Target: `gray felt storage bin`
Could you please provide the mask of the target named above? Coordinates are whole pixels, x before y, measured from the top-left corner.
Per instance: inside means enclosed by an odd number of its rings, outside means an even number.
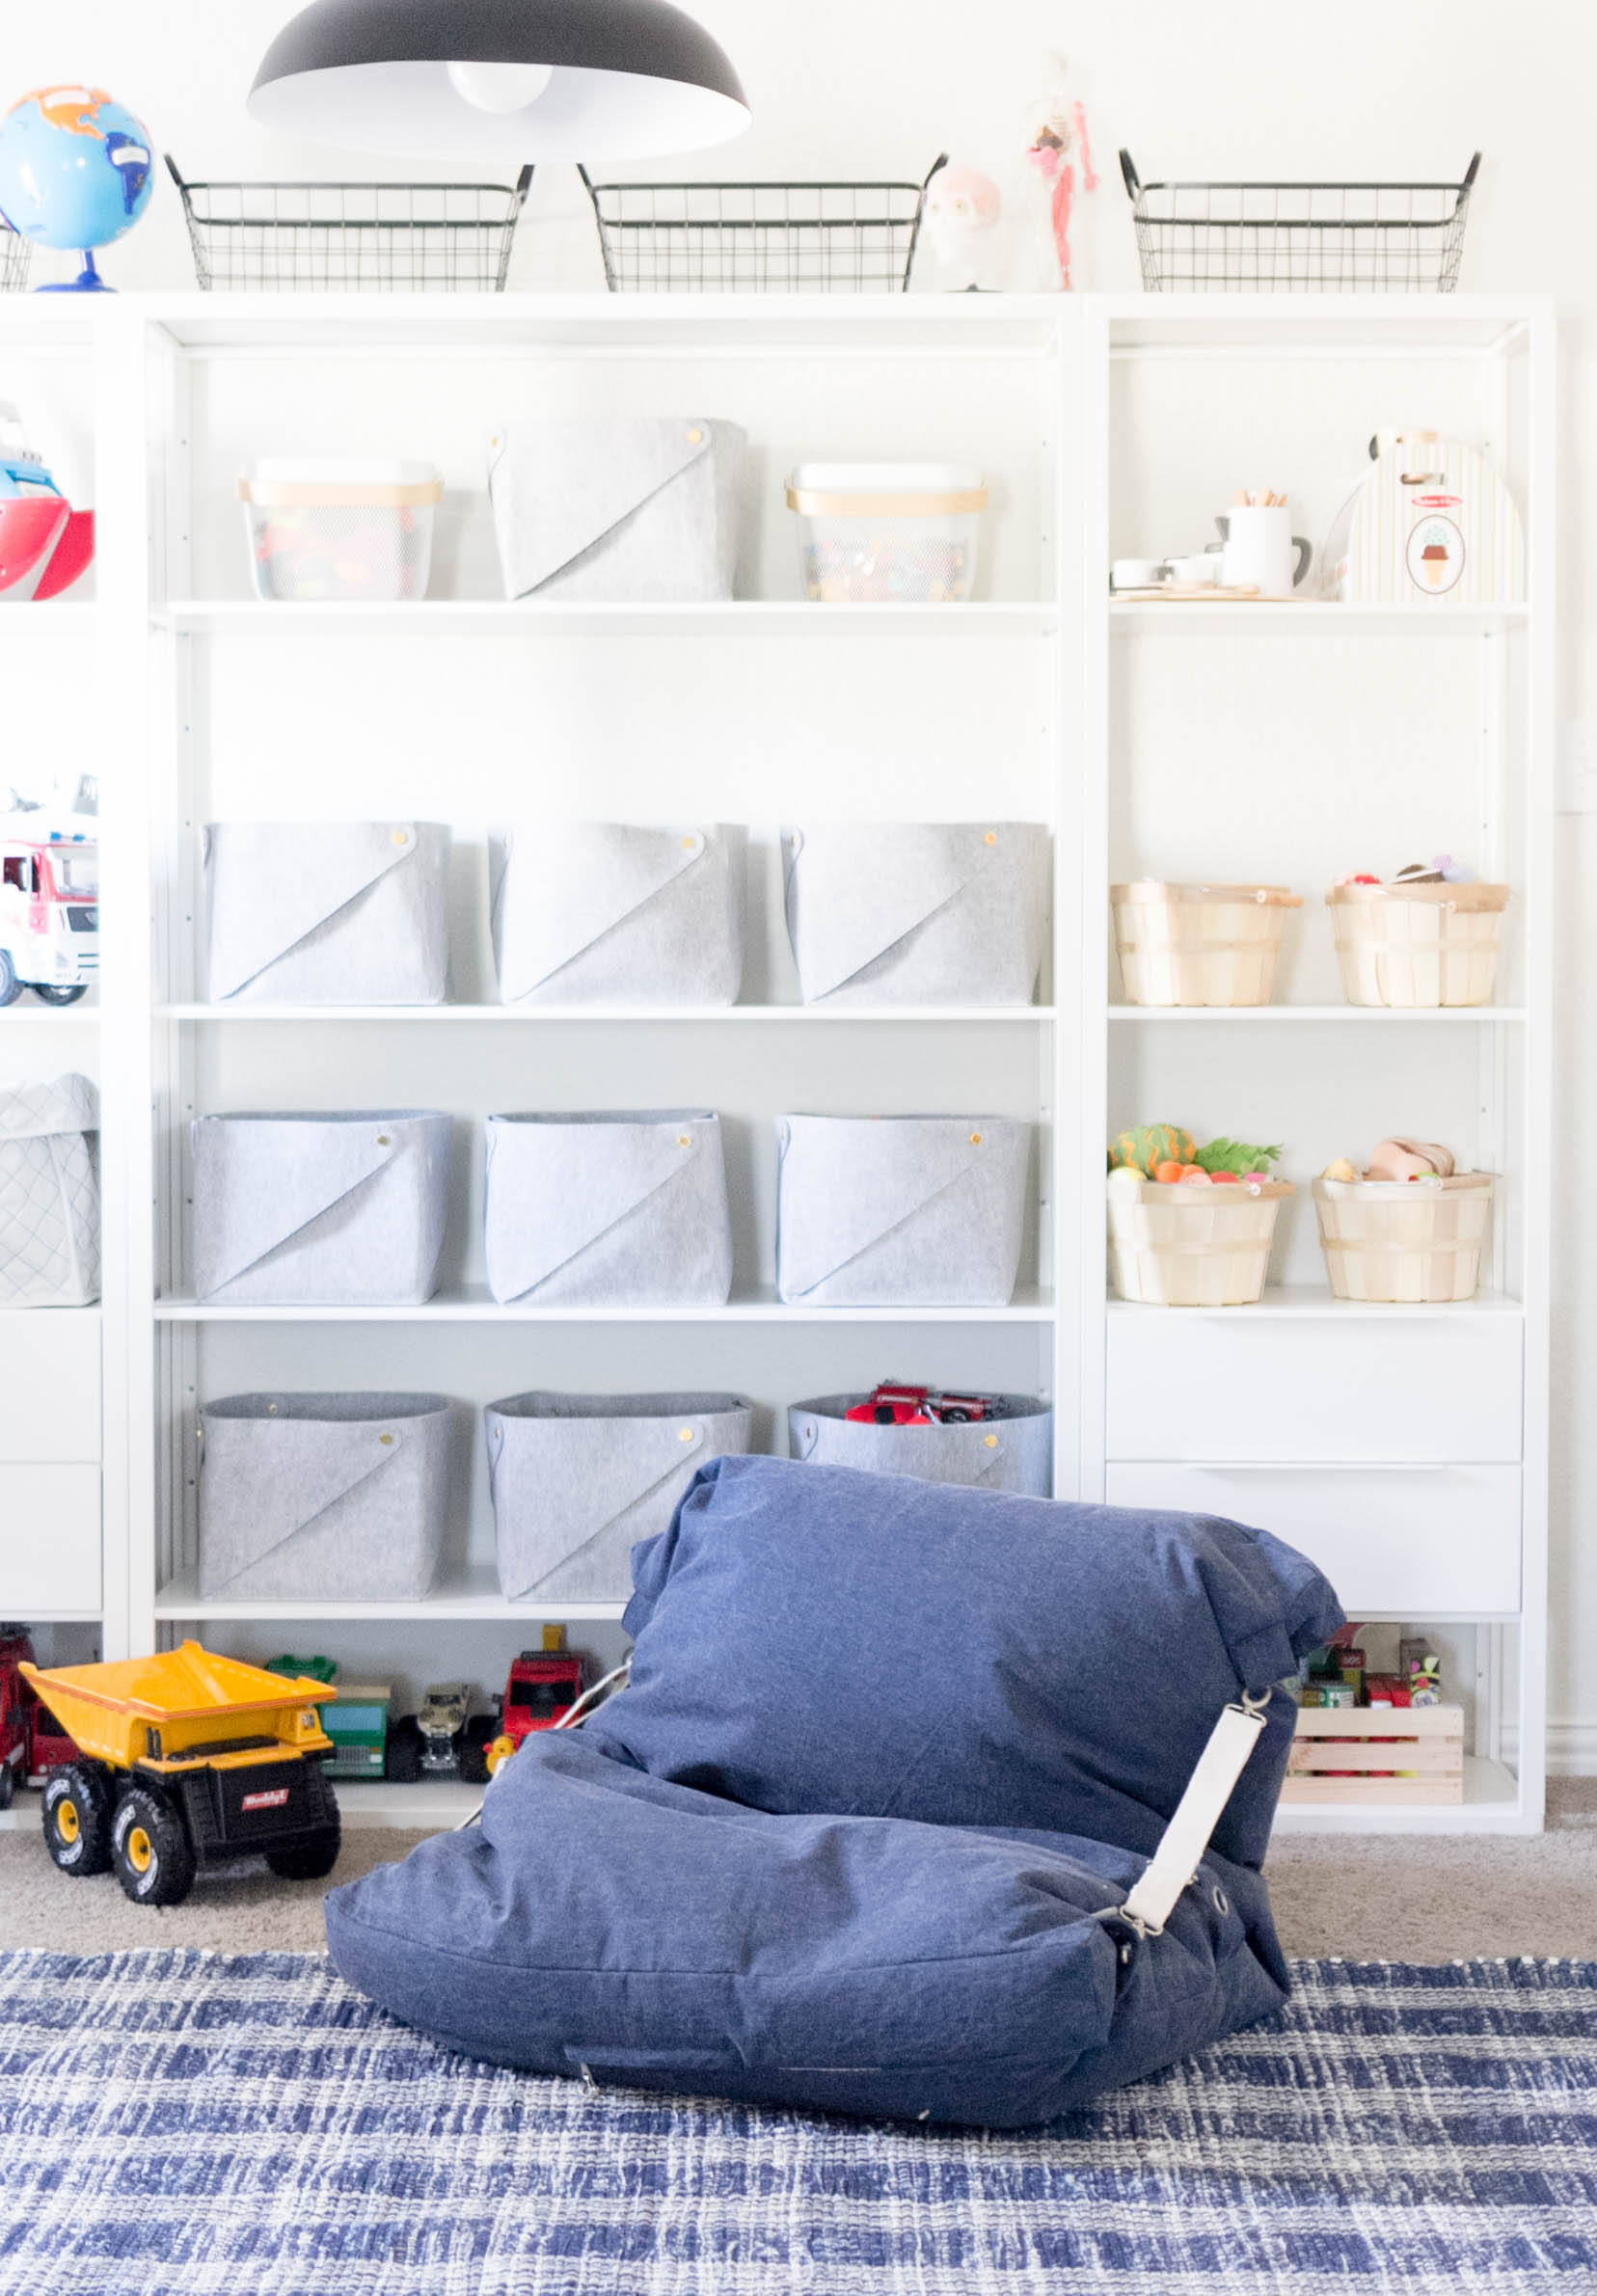
[[[199,1490],[200,1584],[203,1597],[338,1601],[417,1601],[429,1592],[445,1537],[449,1412],[446,1397],[428,1393],[247,1393],[213,1401],[202,1412]]]
[[[486,1119],[486,1259],[489,1286],[497,1301],[608,1306],[724,1305],[732,1283],[732,1248],[719,1120],[702,1110],[502,1115]]]
[[[803,1461],[1042,1498],[1052,1496],[1053,1414],[1048,1405],[1022,1395],[1004,1396],[1005,1414],[993,1419],[961,1424],[883,1425],[847,1420],[846,1412],[869,1399],[858,1393],[824,1396],[791,1406],[788,1416],[792,1455]]]
[[[418,822],[347,823],[230,822],[207,824],[203,836],[208,915],[208,990],[211,1001],[263,1001],[347,1005],[424,1005],[442,1003],[447,987],[447,885],[450,838],[447,825]]]
[[[99,1194],[96,1154],[91,1139],[97,1133],[97,1096],[95,1085],[81,1074],[68,1073],[49,1080],[0,1089],[0,1309],[87,1305],[100,1294]]]
[[[716,824],[657,827],[609,823],[544,823],[500,833],[490,843],[493,937],[501,1002],[733,1005],[743,973],[746,831],[742,825]]]
[[[490,441],[489,488],[506,596],[610,602],[724,601],[732,598],[744,521],[746,436],[737,424],[695,417],[534,421],[501,428]]]
[[[193,1173],[193,1272],[198,1298],[252,1305],[416,1305],[434,1293],[446,1222],[450,1118],[430,1111],[359,1113],[242,1113],[198,1119],[191,1127]]]
[[[1021,1245],[1030,1124],[993,1118],[840,1118],[795,1115],[777,1119],[779,1157],[777,1280],[781,1299],[792,1305],[1002,1306],[1013,1298]]]
[[[782,841],[788,928],[804,1002],[1011,1006],[1031,1003],[1044,950],[1049,904],[1049,832],[1042,824],[1023,823],[921,824],[836,824],[786,829]]]
[[[722,1393],[603,1395],[534,1391],[490,1405],[484,1413],[501,1591],[510,1600],[624,1601],[632,1594],[631,1548],[666,1527],[696,1470],[717,1456],[750,1450],[753,1419],[751,1407],[737,1395]]]

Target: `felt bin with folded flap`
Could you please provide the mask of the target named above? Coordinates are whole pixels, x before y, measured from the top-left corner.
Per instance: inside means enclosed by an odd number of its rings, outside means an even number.
[[[587,1306],[723,1305],[732,1284],[732,1247],[719,1119],[702,1109],[501,1115],[486,1119],[486,1260],[489,1287],[497,1301]]]
[[[777,1119],[779,1156],[777,1278],[781,1300],[791,1305],[1006,1306],[1014,1294],[1021,1247],[1030,1124],[995,1118],[842,1118],[791,1115]]]
[[[427,1005],[442,1002],[447,991],[448,828],[436,823],[393,822],[212,822],[203,830],[203,861],[208,911],[208,992],[212,1001],[359,1005]]]
[[[744,522],[746,437],[734,423],[693,417],[566,420],[501,426],[490,442],[489,488],[506,596],[599,601],[663,602],[724,601],[733,597]]]
[[[97,1133],[97,1094],[93,1082],[77,1072],[0,1090],[0,1309],[85,1305],[98,1299],[100,1288],[99,1197],[97,1160],[90,1139]]]
[[[1048,915],[1049,831],[1039,824],[980,822],[960,824],[839,823],[784,829],[782,843],[788,928],[805,1002],[1012,1006],[1030,1003],[1042,961]]]
[[[493,937],[501,1002],[606,1002],[661,1005],[731,1005],[737,999],[743,972],[746,830],[738,824],[680,824],[664,827],[603,822],[550,822],[497,833],[490,843]]]
[[[198,1298],[251,1305],[417,1305],[432,1297],[445,1232],[451,1119],[433,1111],[282,1113],[248,1112],[201,1118],[192,1124],[194,1287]]]
[[[846,1414],[869,1399],[858,1392],[818,1397],[791,1406],[788,1416],[792,1454],[800,1461],[1048,1499],[1052,1497],[1053,1413],[1045,1403],[1021,1395],[1003,1396],[1000,1415],[977,1421],[898,1424],[850,1420]]]
[[[753,1411],[741,1396],[724,1393],[581,1394],[533,1391],[490,1405],[484,1412],[501,1587],[508,1600],[625,1601],[632,1593],[632,1546],[667,1528],[678,1503],[699,1468],[718,1456],[751,1449]]]
[[[262,1392],[218,1398],[202,1411],[199,1486],[200,1590],[204,1598],[409,1601],[423,1598],[435,1578],[446,1530],[449,1410],[446,1397],[431,1393],[337,1392]]]

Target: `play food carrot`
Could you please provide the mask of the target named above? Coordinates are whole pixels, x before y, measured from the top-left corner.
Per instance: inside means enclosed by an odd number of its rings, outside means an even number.
[[[1159,1163],[1151,1175],[1157,1183],[1172,1184],[1179,1181],[1189,1168],[1177,1161],[1167,1160]]]

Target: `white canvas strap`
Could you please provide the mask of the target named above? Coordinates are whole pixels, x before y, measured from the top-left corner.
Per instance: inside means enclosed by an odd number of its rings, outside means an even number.
[[[1151,1859],[1121,1907],[1108,1909],[1102,1918],[1123,1920],[1141,1936],[1158,1936],[1185,1887],[1192,1881],[1237,1781],[1263,1731],[1270,1693],[1256,1698],[1244,1691],[1239,1702],[1225,1707]]]

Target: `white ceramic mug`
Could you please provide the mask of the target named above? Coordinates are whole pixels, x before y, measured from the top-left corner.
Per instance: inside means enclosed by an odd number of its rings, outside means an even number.
[[[1252,585],[1266,596],[1287,596],[1303,581],[1313,556],[1310,541],[1291,534],[1287,505],[1238,505],[1216,520],[1224,541],[1223,579],[1227,586]]]

